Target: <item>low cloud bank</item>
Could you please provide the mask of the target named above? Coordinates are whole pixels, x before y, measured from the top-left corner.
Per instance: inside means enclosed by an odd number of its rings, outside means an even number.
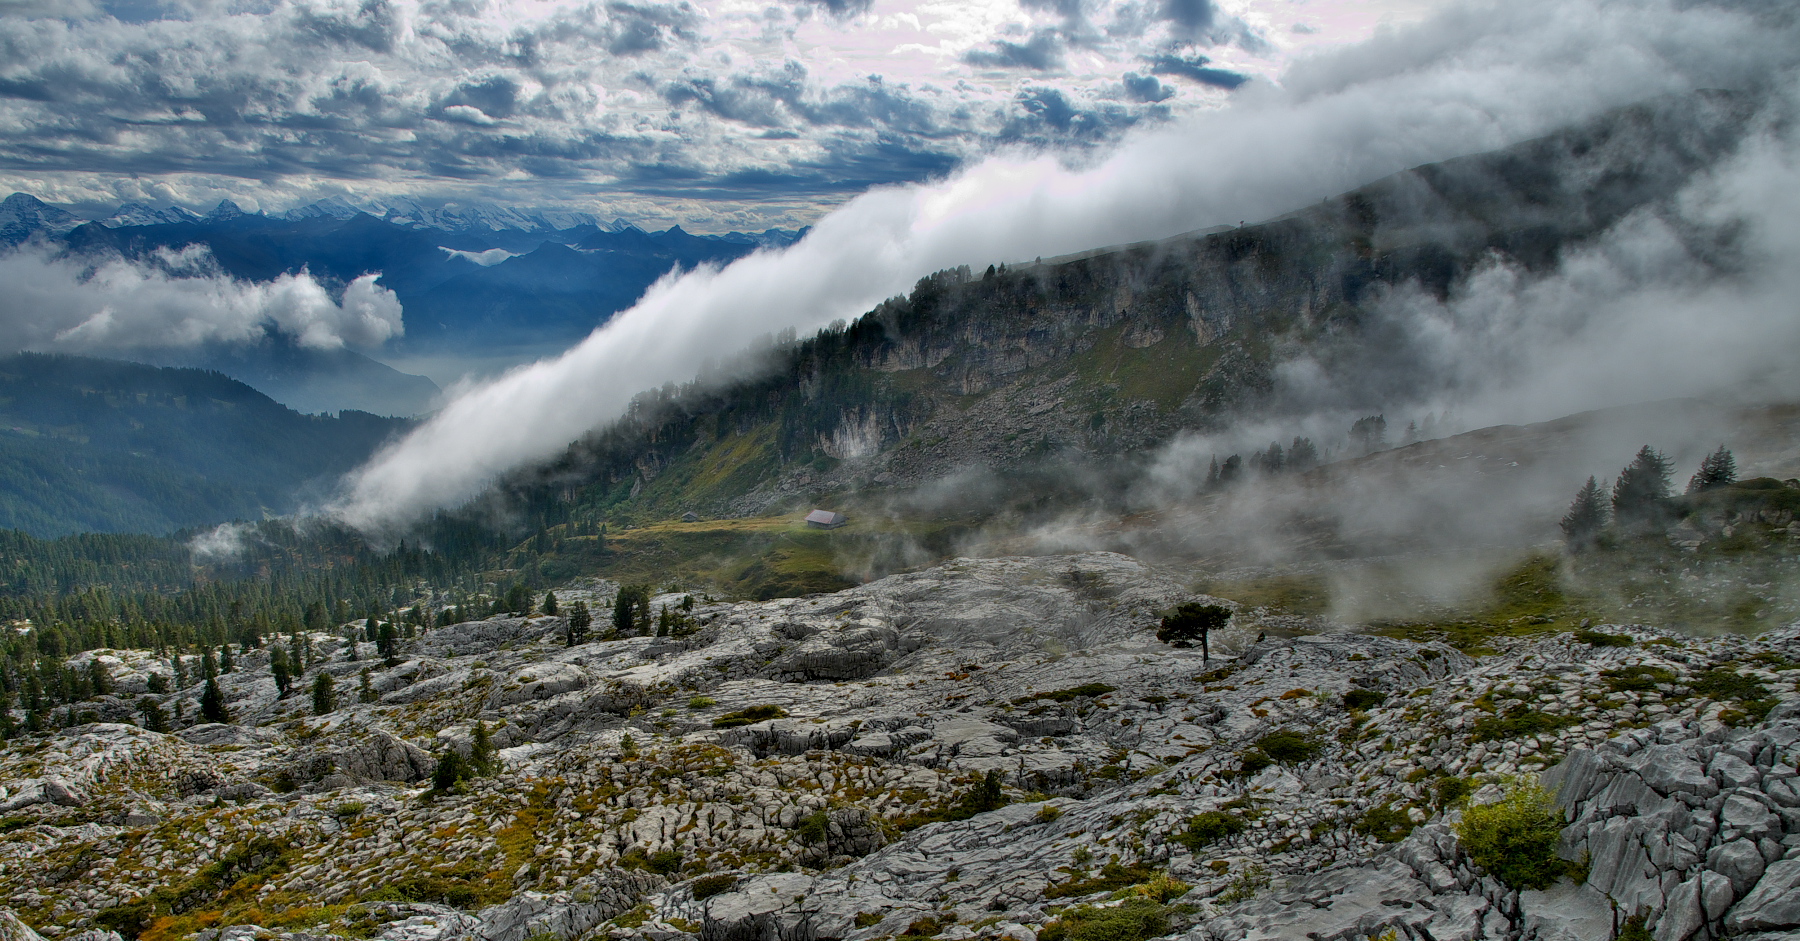
[[[0,258],[0,349],[113,355],[190,349],[207,344],[245,344],[278,333],[307,348],[373,347],[403,332],[401,305],[393,292],[379,285],[377,275],[360,276],[345,287],[340,300],[306,272],[282,275],[269,282],[240,281],[222,273],[206,248],[194,246],[178,251],[162,250],[140,263],[115,257],[97,261],[56,257],[46,247],[28,246]]]

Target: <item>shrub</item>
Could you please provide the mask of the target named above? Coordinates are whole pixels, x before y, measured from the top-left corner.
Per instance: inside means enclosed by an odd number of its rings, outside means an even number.
[[[1246,830],[1247,824],[1241,817],[1220,811],[1207,811],[1189,818],[1187,830],[1173,838],[1193,852],[1197,852],[1204,847]]]
[[[1667,669],[1644,666],[1633,666],[1614,670],[1603,671],[1602,676],[1609,688],[1615,692],[1645,692],[1652,691],[1659,685],[1675,682],[1676,675]]]
[[[1383,843],[1394,843],[1402,841],[1416,826],[1404,807],[1396,809],[1388,802],[1367,811],[1354,825],[1354,829],[1358,832],[1374,838]]]
[[[1044,891],[1045,898],[1073,898],[1104,891],[1109,892],[1149,882],[1158,875],[1157,871],[1141,866],[1124,866],[1114,863],[1107,863],[1099,875],[1088,879],[1075,879],[1047,887]]]
[[[1344,693],[1343,701],[1346,708],[1352,710],[1363,711],[1378,705],[1385,700],[1385,694],[1375,690],[1357,688]]]
[[[779,705],[765,704],[750,707],[721,716],[712,722],[713,728],[718,729],[739,727],[763,721],[785,717],[787,713]]]
[[[819,810],[801,817],[795,829],[797,837],[803,842],[809,844],[818,844],[825,841],[828,834],[829,816],[825,810]]]
[[[1253,748],[1239,754],[1240,766],[1240,773],[1244,775],[1252,775],[1274,764],[1273,760],[1265,753],[1259,749]]]
[[[687,705],[690,710],[699,711],[716,705],[716,700],[712,697],[701,695],[696,695],[690,699]]]
[[[1486,716],[1477,720],[1472,727],[1472,741],[1480,742],[1511,739],[1525,736],[1551,733],[1578,723],[1572,716],[1554,715],[1518,706],[1499,716]]]
[[[1457,777],[1446,777],[1439,780],[1436,784],[1437,800],[1440,807],[1447,807],[1468,797],[1473,791],[1473,785],[1468,779]]]
[[[1039,823],[1046,824],[1051,823],[1059,819],[1064,815],[1064,811],[1059,807],[1051,804],[1044,804],[1035,815],[1035,820]]]
[[[1570,871],[1570,864],[1555,854],[1563,821],[1551,802],[1551,795],[1540,784],[1529,782],[1513,786],[1497,803],[1468,807],[1455,828],[1456,834],[1478,866],[1513,889],[1540,889],[1548,887]]]
[[[738,879],[735,875],[725,874],[719,874],[701,877],[691,884],[691,892],[694,900],[699,901],[730,891],[737,885]]]
[[[1100,908],[1089,906],[1078,906],[1065,912],[1057,919],[1047,924],[1038,934],[1039,941],[1143,941],[1166,933],[1169,927],[1168,908],[1150,899],[1129,899],[1116,907]]]
[[[1717,701],[1749,701],[1767,698],[1767,691],[1757,678],[1740,673],[1728,668],[1722,667],[1709,670],[1693,681],[1692,686],[1695,692]]]
[[[1590,630],[1578,630],[1574,635],[1576,640],[1594,647],[1628,647],[1633,646],[1634,642],[1629,636],[1604,633]]]
[[[678,872],[681,867],[683,857],[679,851],[671,849],[651,854],[645,860],[644,867],[651,872],[663,875],[669,875]]]
[[[1264,735],[1255,742],[1256,746],[1273,761],[1286,764],[1302,762],[1315,757],[1319,751],[1319,745],[1302,735],[1293,731],[1283,730]]]

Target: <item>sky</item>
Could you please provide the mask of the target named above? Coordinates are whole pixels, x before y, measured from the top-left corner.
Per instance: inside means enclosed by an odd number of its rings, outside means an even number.
[[[678,223],[695,232],[798,227],[871,187],[939,179],[992,153],[1053,152],[1069,162],[1098,159],[1126,133],[1224,106],[1247,87],[1277,81],[1292,62],[1425,16],[1435,0],[765,0],[0,0],[0,192],[21,191],[99,218],[125,201],[206,211],[222,199],[276,212],[335,195],[367,207],[400,196],[431,203],[482,202],[582,210],[655,228]]]

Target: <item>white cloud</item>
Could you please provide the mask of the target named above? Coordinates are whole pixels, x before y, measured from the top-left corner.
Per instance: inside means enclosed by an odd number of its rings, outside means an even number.
[[[285,274],[263,284],[236,280],[220,273],[205,249],[197,246],[178,252],[162,250],[143,264],[110,257],[95,264],[53,256],[44,247],[28,246],[0,257],[0,349],[124,354],[131,351],[184,349],[210,343],[234,344],[257,341],[274,331],[310,348],[373,347],[403,332],[401,306],[393,293],[379,284],[377,275],[360,276],[345,287],[340,301],[306,272]]]

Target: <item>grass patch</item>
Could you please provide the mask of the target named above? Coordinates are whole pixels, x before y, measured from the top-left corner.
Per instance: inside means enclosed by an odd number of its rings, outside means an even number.
[[[1497,638],[1573,632],[1593,616],[1590,601],[1571,595],[1565,587],[1561,561],[1557,556],[1533,555],[1495,579],[1487,606],[1467,616],[1415,621],[1376,621],[1369,626],[1370,633],[1419,642],[1441,640],[1466,653],[1476,655],[1493,653],[1491,642]]]
[[[1168,907],[1146,898],[1133,898],[1111,907],[1078,906],[1066,911],[1045,926],[1038,934],[1039,941],[1144,941],[1169,931]]]
[[[1324,616],[1330,609],[1329,583],[1324,577],[1313,575],[1285,575],[1235,581],[1202,583],[1198,588],[1202,593],[1237,602],[1248,607],[1261,607],[1275,613],[1308,616]]]
[[[1024,705],[1036,700],[1048,700],[1060,703],[1070,702],[1078,698],[1088,698],[1102,696],[1116,691],[1116,687],[1101,683],[1090,683],[1061,690],[1037,693],[1013,699],[1014,705]]]
[[[787,713],[780,706],[769,704],[750,706],[745,709],[725,714],[713,720],[712,727],[716,729],[724,729],[744,726],[764,721],[786,717]]]

